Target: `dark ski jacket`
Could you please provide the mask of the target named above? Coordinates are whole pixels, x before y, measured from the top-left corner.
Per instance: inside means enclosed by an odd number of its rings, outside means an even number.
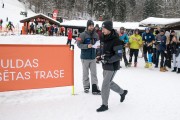
[[[96,58],[96,49],[92,48],[88,48],[89,43],[90,44],[94,45],[96,42],[97,41],[99,40],[98,34],[94,31],[92,32],[90,32],[86,30],[86,31],[80,34],[80,39],[77,43],[78,46],[81,50],[81,59],[92,60]]]
[[[103,65],[103,69],[106,70],[112,71],[116,71],[120,69],[120,60],[122,56],[122,47],[120,39],[119,41],[119,36],[117,32],[113,29],[111,32],[111,34],[107,36],[103,36],[102,39],[102,41],[101,41],[103,44],[103,51],[102,55],[104,56],[104,60],[108,62],[104,64]]]

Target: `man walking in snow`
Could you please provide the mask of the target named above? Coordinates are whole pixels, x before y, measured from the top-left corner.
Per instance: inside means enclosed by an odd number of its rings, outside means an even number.
[[[118,86],[114,81],[113,83],[113,79],[116,73],[120,68],[120,60],[122,56],[122,47],[121,42],[120,42],[118,33],[113,29],[113,25],[112,21],[105,21],[102,25],[103,39],[102,37],[103,47],[103,53],[99,59],[100,60],[101,60],[103,68],[103,75],[104,79],[103,81],[101,93],[102,101],[102,106],[96,110],[98,111],[96,112],[102,112],[108,110],[108,102],[110,91],[110,89],[119,94],[120,98],[121,96],[120,102],[123,102],[125,99],[125,97],[128,92],[127,90],[124,90]]]
[[[88,93],[90,88],[89,73],[89,69],[91,72],[91,78],[92,90],[92,94],[97,95],[97,94],[100,95],[101,93],[99,89],[98,88],[97,69],[96,71],[96,50],[92,47],[96,42],[99,39],[97,34],[94,29],[94,22],[92,20],[88,20],[87,24],[87,28],[84,32],[80,34],[80,39],[77,44],[78,46],[81,50],[81,58],[83,70],[83,80],[84,92],[87,93]]]

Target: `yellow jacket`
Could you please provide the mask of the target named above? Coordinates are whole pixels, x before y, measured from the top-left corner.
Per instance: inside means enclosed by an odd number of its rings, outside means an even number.
[[[140,49],[141,45],[143,44],[142,39],[143,38],[139,35],[137,35],[133,34],[132,36],[131,34],[129,41],[131,50],[132,49]]]

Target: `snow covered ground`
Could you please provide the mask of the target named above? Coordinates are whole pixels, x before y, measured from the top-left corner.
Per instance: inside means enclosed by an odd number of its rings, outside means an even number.
[[[109,102],[109,111],[102,113],[97,113],[96,110],[101,104],[101,96],[94,96],[90,93],[86,95],[83,91],[82,82],[82,73],[80,57],[80,51],[75,44],[75,68],[74,72],[75,78],[75,91],[76,95],[72,97],[71,93],[72,87],[63,87],[43,89],[29,90],[6,92],[0,92],[0,120],[179,120],[180,118],[180,76],[175,73],[171,73],[170,71],[166,73],[160,73],[158,69],[144,69],[144,63],[143,58],[139,58],[138,68],[125,68],[123,62],[120,62],[123,68],[115,75],[114,81],[118,84],[123,88],[129,90],[127,97],[124,103],[120,103],[120,96],[115,93],[111,91]],[[67,37],[50,37],[40,36],[0,36],[0,44],[65,44]],[[102,74],[102,69],[101,64],[98,64],[97,67],[99,83],[100,89],[102,84],[103,79]]]
[[[80,57],[80,51],[75,44],[75,68],[74,72],[75,78],[75,91],[76,95],[74,96],[71,95],[72,87],[63,87],[43,89],[29,90],[16,91],[8,92],[0,92],[0,120],[180,120],[180,102],[179,104],[180,97],[180,76],[175,73],[168,72],[166,73],[160,73],[158,69],[144,69],[144,63],[143,58],[139,58],[138,68],[125,68],[123,62],[121,62],[122,68],[116,75],[114,81],[118,84],[123,88],[129,90],[127,97],[124,103],[120,103],[120,96],[111,91],[111,94],[109,100],[109,111],[102,113],[97,113],[96,110],[101,104],[101,96],[94,96],[90,93],[86,95],[83,91],[82,80],[82,71]],[[0,44],[65,44],[67,39],[66,37],[50,37],[37,35],[35,36],[20,36],[0,36]],[[16,27],[19,25],[19,21],[25,17],[20,16],[20,12],[25,10],[23,4],[15,0],[3,0],[5,4],[5,8],[3,10],[0,6],[0,19],[6,20],[7,16],[11,22],[13,22]],[[97,67],[99,83],[100,89],[103,81],[102,74],[102,69],[101,64],[98,64]],[[36,14],[28,10],[29,16]],[[4,22],[3,26],[6,24]]]

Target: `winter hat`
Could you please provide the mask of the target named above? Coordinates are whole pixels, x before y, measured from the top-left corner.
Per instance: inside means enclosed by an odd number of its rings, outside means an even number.
[[[92,25],[94,26],[94,22],[92,20],[88,20],[87,22],[87,26],[88,28],[91,24]]]
[[[173,30],[171,30],[171,33],[175,33],[175,31]]]
[[[125,30],[125,28],[123,27],[121,27],[120,30]]]
[[[97,23],[95,27],[99,28],[99,25]]]
[[[150,27],[149,29],[148,27],[144,29],[147,31],[147,30],[150,31]]]
[[[157,29],[155,32],[156,35],[160,33],[159,32]]]
[[[135,34],[136,30],[139,34],[139,29],[135,29],[134,32]]]
[[[161,29],[160,32],[164,32],[165,34],[165,30],[163,29]]]
[[[105,28],[110,31],[113,29],[113,25],[112,21],[105,21],[104,23],[103,21],[102,28]]]

